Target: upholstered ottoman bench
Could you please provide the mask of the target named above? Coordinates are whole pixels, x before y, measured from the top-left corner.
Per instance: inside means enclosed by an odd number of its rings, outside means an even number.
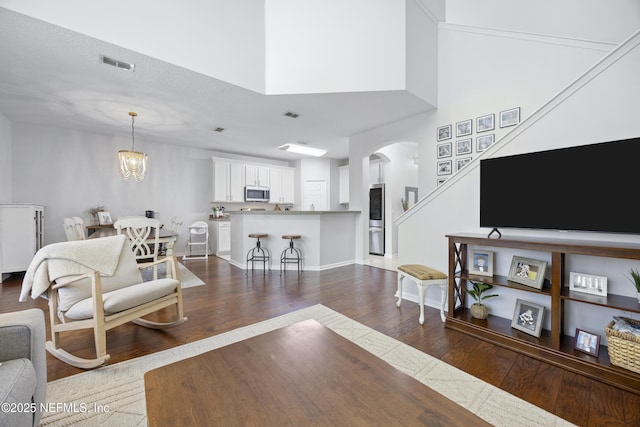
[[[398,286],[397,291],[398,297],[397,306],[400,307],[402,299],[402,291],[403,279],[407,278],[414,281],[417,285],[419,297],[418,302],[420,309],[419,323],[424,324],[424,298],[426,290],[429,286],[435,285],[440,287],[441,291],[441,318],[444,323],[445,319],[444,309],[446,301],[446,293],[448,285],[448,278],[446,274],[432,268],[419,264],[405,264],[397,267],[398,279]]]

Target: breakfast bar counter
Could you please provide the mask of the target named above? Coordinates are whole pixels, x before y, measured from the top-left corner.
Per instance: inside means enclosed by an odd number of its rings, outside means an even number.
[[[256,240],[247,236],[253,233],[263,233],[269,236],[261,239],[261,245],[269,250],[271,257],[271,266],[275,271],[280,268],[280,253],[289,246],[289,240],[283,239],[283,235],[298,235],[302,237],[295,241],[295,246],[302,250],[304,259],[304,269],[317,271],[355,263],[355,243],[356,221],[361,211],[255,211],[230,212],[231,228],[231,264],[241,268],[246,268],[246,255],[256,244]]]

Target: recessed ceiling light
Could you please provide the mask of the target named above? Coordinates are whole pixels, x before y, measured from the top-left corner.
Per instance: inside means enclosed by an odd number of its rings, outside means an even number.
[[[294,119],[299,117],[299,114],[294,112],[289,111],[283,114],[286,116],[291,118],[295,118]]]
[[[121,61],[102,55],[100,55],[100,62],[107,65],[113,66],[117,68],[133,72],[135,69],[135,64],[128,63],[123,61]]]
[[[319,149],[296,144],[287,144],[277,147],[281,150],[302,154],[314,156],[318,157],[326,154],[326,150]]]

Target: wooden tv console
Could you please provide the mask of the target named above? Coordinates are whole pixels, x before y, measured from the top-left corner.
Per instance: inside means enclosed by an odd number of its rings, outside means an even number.
[[[640,374],[610,364],[608,350],[602,345],[597,358],[574,349],[573,331],[568,331],[570,335],[563,333],[563,323],[566,300],[631,312],[640,313],[640,304],[636,298],[610,294],[605,297],[570,291],[563,284],[566,255],[584,255],[609,258],[640,260],[640,245],[617,243],[545,238],[507,236],[497,239],[478,234],[447,234],[449,250],[449,293],[446,326],[453,329],[476,336],[496,344],[635,393],[640,394]],[[465,304],[466,288],[470,280],[521,291],[535,293],[549,296],[551,305],[548,314],[551,320],[551,330],[543,330],[539,338],[511,328],[511,320],[492,316],[484,320],[474,319]],[[551,280],[545,280],[542,290],[508,281],[506,276],[495,275],[491,277],[470,275],[467,270],[467,249],[469,245],[485,248],[508,248],[520,250],[530,250],[551,253]]]

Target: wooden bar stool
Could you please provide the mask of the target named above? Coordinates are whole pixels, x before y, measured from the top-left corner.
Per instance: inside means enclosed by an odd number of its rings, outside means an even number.
[[[398,290],[397,288],[398,297],[397,306],[400,307],[402,299],[402,282],[405,277],[414,281],[417,285],[419,297],[418,302],[420,309],[419,323],[424,325],[424,298],[426,289],[430,286],[435,285],[441,288],[441,318],[444,323],[445,321],[444,309],[446,300],[446,293],[448,286],[448,278],[446,274],[432,268],[419,264],[406,264],[397,267],[398,279]]]
[[[281,239],[286,239],[290,240],[289,247],[282,251],[280,259],[280,264],[281,272],[282,274],[283,268],[286,273],[286,264],[297,264],[298,275],[302,272],[303,262],[302,253],[300,249],[294,246],[294,240],[298,240],[302,237],[299,235],[283,235]]]
[[[262,246],[260,239],[268,238],[268,234],[264,233],[252,233],[247,236],[250,238],[257,238],[256,246],[250,250],[247,254],[246,260],[247,270],[249,262],[251,262],[251,270],[253,271],[255,262],[263,262],[263,271],[266,273],[268,267],[270,270],[270,254],[268,249]]]

